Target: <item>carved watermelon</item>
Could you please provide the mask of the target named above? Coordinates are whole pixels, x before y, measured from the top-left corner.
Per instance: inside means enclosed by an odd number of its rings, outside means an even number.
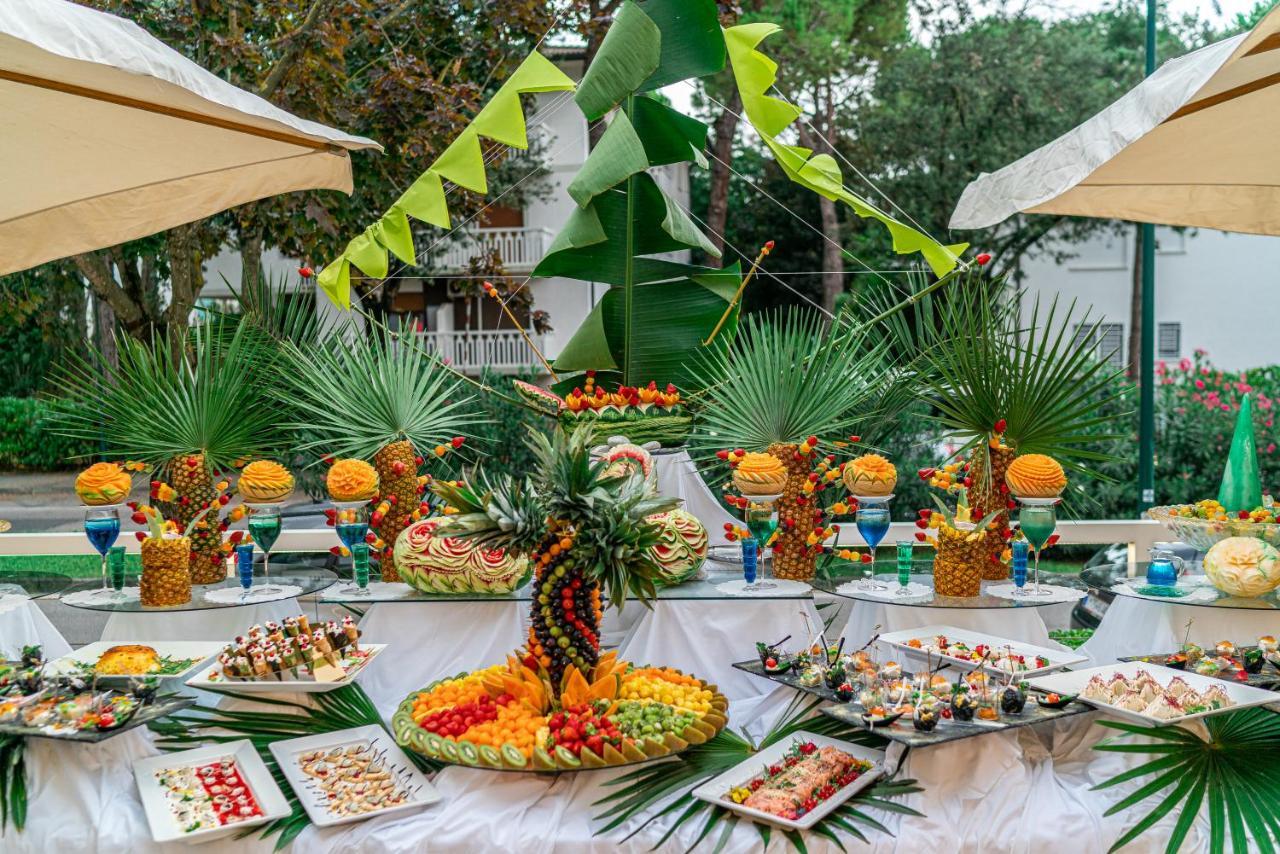
[[[564,407],[563,401],[553,393],[539,386],[520,380],[514,380],[513,384],[518,394],[523,401],[544,414],[552,416],[558,415]]]
[[[704,525],[693,515],[682,509],[678,509],[648,517],[649,521],[661,525],[660,541],[651,548],[651,554],[662,571],[663,583],[670,585],[680,584],[695,575],[705,561],[709,538]]]
[[[464,540],[437,535],[436,530],[444,519],[430,518],[415,523],[404,530],[397,539],[394,551],[395,561],[403,581],[426,593],[457,593],[476,592],[498,594],[509,593],[521,586],[528,579],[529,569],[527,558],[512,556],[500,549],[487,549]]]

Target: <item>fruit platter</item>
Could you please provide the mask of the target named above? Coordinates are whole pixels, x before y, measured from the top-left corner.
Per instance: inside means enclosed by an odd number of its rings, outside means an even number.
[[[193,699],[173,696],[157,696],[158,680],[151,678],[134,680],[127,689],[100,689],[90,681],[78,675],[47,675],[39,647],[26,647],[21,661],[0,664],[0,735],[34,736],[84,742],[98,742],[185,708],[193,703]]]
[[[1277,520],[1275,507],[1259,506],[1253,509],[1230,513],[1216,500],[1208,499],[1194,503],[1158,506],[1146,510],[1148,517],[1164,524],[1174,538],[1191,545],[1201,551],[1207,551],[1216,543],[1227,538],[1239,536],[1256,538],[1280,549],[1280,524]]]
[[[251,742],[244,740],[140,759],[133,764],[133,771],[153,839],[157,842],[185,841],[189,843],[204,842],[242,832],[289,815],[291,807]]]
[[[506,664],[438,681],[406,698],[391,719],[397,744],[430,758],[448,763],[510,771],[572,771],[623,765],[669,756],[714,737],[727,723],[727,699],[712,686],[672,668],[636,667],[619,660],[613,652],[601,656],[590,682],[572,665],[556,695],[549,692],[543,675],[513,657]]]
[[[281,624],[273,621],[251,627],[246,634],[223,646],[214,663],[186,682],[188,686],[205,689],[231,688],[243,692],[293,692],[316,693],[330,691],[349,683],[384,649],[385,645],[360,645],[359,631],[351,617],[312,626],[305,614],[286,618]]]
[[[442,798],[379,724],[270,743],[271,753],[314,825],[323,827],[352,823],[377,816],[417,809],[437,802]]]
[[[761,822],[793,830],[807,830],[855,794],[868,786],[883,774],[884,752],[808,732],[796,732],[789,738],[776,743],[694,790],[694,797]]]
[[[909,656],[921,658],[926,655],[938,660],[968,668],[979,668],[994,673],[1025,678],[1087,661],[1086,657],[1075,653],[1036,646],[949,626],[928,626],[879,635],[879,641],[904,650]]]
[[[1040,676],[1030,681],[1031,686],[1039,691],[1078,695],[1081,701],[1104,711],[1149,727],[1167,726],[1225,712],[1276,702],[1275,693],[1234,682],[1170,668],[1130,662]]]

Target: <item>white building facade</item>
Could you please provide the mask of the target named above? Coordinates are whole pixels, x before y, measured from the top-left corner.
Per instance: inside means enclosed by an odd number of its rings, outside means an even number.
[[[1280,238],[1195,229],[1156,228],[1156,358],[1173,362],[1203,348],[1216,366],[1233,370],[1280,364],[1280,337],[1276,333],[1276,321],[1280,314]],[[1135,227],[1127,227],[1118,233],[1102,236],[1068,248],[1076,256],[1060,264],[1045,256],[1024,263],[1024,315],[1028,315],[1036,294],[1044,301],[1058,294],[1061,300],[1077,299],[1080,307],[1092,306],[1091,319],[1100,320],[1099,350],[1121,364],[1127,363],[1133,278]]]

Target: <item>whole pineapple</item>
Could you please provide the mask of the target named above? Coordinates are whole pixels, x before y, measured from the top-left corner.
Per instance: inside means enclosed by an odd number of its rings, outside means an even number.
[[[161,607],[185,604],[191,600],[192,577],[189,570],[189,564],[192,545],[187,537],[159,537],[151,536],[141,542],[140,598],[142,605],[150,607]]]
[[[809,581],[814,577],[816,570],[817,552],[809,547],[807,539],[815,526],[815,518],[820,518],[821,512],[812,499],[806,497],[802,491],[816,460],[821,458],[815,454],[801,455],[797,444],[774,443],[766,451],[780,461],[787,470],[787,478],[782,497],[777,501],[778,525],[772,561],[775,576],[784,579]]]
[[[986,445],[975,447],[969,458],[969,485],[966,490],[968,503],[975,517],[981,518],[989,513],[1000,511],[987,529],[988,535],[985,539],[985,557],[981,571],[983,580],[1002,580],[1008,578],[1008,568],[1002,557],[1010,531],[1010,517],[1007,507],[1008,500],[1005,475],[1017,452],[1003,443],[998,435],[991,438]]]
[[[937,528],[937,551],[934,563],[934,588],[939,595],[963,597],[979,595],[983,569],[987,562],[992,535],[989,530],[972,530],[963,525],[956,527],[945,521]]]
[[[176,522],[180,530],[186,530],[201,513],[215,504],[219,497],[212,472],[204,453],[183,454],[170,460],[163,468],[164,477],[176,493],[174,499],[164,504],[165,516]],[[222,535],[216,510],[206,514],[196,522],[190,536],[190,582],[198,585],[220,583],[227,576]]]
[[[436,457],[462,444],[459,434],[473,419],[466,410],[472,398],[461,393],[461,384],[437,356],[420,349],[412,339],[401,339],[383,328],[365,334],[337,337],[318,348],[286,347],[286,369],[279,377],[284,392],[279,403],[293,413],[292,427],[305,437],[301,450],[318,448],[336,456],[371,460],[379,475],[380,495],[369,523],[381,543],[378,553],[380,570],[384,581],[400,580],[394,561],[394,546],[399,534],[421,515],[424,487],[419,477],[424,452],[434,448]]]

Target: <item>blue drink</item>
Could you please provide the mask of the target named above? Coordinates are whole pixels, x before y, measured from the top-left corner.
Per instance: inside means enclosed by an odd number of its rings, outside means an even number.
[[[748,587],[754,586],[757,574],[758,544],[753,538],[742,539],[743,575]]]
[[[864,565],[864,577],[858,587],[864,590],[883,590],[887,588],[874,580],[875,550],[890,528],[890,514],[886,500],[874,501],[870,499],[862,499],[855,516],[855,524],[860,534],[871,549],[872,561]]]
[[[338,537],[349,550],[353,549],[356,544],[365,542],[369,527],[368,522],[340,522],[335,526]]]
[[[246,597],[253,583],[253,553],[254,549],[252,544],[244,544],[235,546],[237,572],[239,581]]]
[[[101,555],[105,555],[117,539],[120,531],[120,519],[115,515],[106,517],[86,519],[84,523],[84,530],[89,541],[95,550]]]
[[[1030,543],[1025,540],[1013,540],[1011,546],[1013,580],[1016,588],[1015,595],[1025,595],[1024,588],[1027,580],[1028,562],[1028,557],[1030,549]]]

